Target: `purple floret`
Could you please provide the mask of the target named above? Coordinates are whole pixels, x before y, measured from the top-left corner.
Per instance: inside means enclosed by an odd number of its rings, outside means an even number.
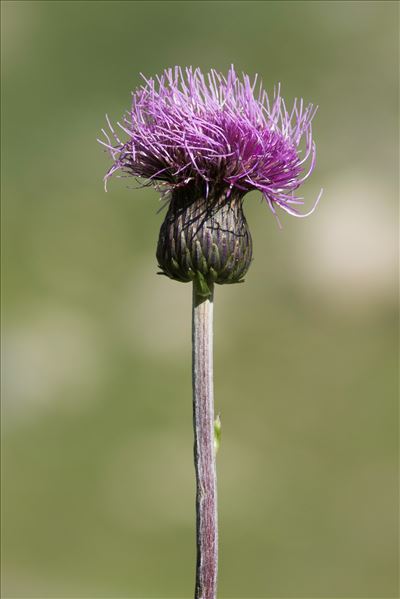
[[[292,109],[288,111],[277,86],[271,102],[256,75],[252,83],[246,73],[239,79],[232,65],[226,77],[214,70],[205,75],[198,69],[174,67],[153,79],[144,79],[143,85],[132,93],[132,108],[118,125],[127,137],[127,141],[122,141],[108,120],[113,142],[103,129],[107,141],[102,143],[109,151],[114,161],[105,178],[106,182],[117,170],[144,179],[149,183],[164,182],[170,189],[192,185],[204,190],[205,196],[219,194],[244,193],[257,189],[263,194],[275,215],[275,205],[298,217],[307,216],[313,212],[322,194],[322,189],[310,211],[303,215],[294,206],[304,204],[303,198],[294,193],[311,174],[315,166],[316,152],[311,123],[316,111],[312,103],[304,107],[303,100],[295,100]]]

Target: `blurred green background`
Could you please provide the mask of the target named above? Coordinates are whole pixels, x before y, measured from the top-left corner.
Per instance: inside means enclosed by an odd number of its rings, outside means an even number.
[[[223,435],[219,456],[220,598],[397,598],[397,367],[396,314],[397,22],[397,2],[3,2],[3,74],[3,598],[191,598],[194,581],[194,476],[192,457],[190,346],[191,288],[156,275],[155,249],[161,218],[157,191],[128,189],[126,180],[113,179],[105,195],[102,178],[111,161],[96,140],[108,114],[115,123],[130,103],[130,91],[140,83],[139,71],[151,76],[176,63],[226,71],[233,62],[239,71],[261,74],[267,90],[280,80],[285,98],[300,96],[321,106],[313,124],[319,154],[316,171],[304,190],[310,206],[322,185],[326,191],[317,212],[305,221],[282,215],[282,232],[258,194],[250,194],[244,203],[254,239],[254,262],[244,285],[216,288],[215,376],[216,409],[221,412]]]

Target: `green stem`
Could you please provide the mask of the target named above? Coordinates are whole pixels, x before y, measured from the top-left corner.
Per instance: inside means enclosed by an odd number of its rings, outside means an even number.
[[[199,283],[194,280],[193,288],[192,338],[193,348],[193,414],[194,436],[194,457],[196,476],[196,536],[197,554],[195,599],[216,599],[218,554],[217,497],[215,450],[214,443],[214,409],[213,386],[213,285],[209,284],[209,295],[205,296],[204,291]]]

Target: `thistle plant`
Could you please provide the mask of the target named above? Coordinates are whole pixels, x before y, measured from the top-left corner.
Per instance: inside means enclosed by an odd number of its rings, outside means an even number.
[[[108,121],[109,131],[102,130],[106,139],[100,141],[110,153],[113,163],[105,177],[105,184],[114,173],[140,178],[142,185],[153,185],[161,192],[167,211],[160,230],[156,254],[161,273],[179,282],[193,282],[192,334],[194,455],[196,478],[196,539],[197,551],[195,599],[216,599],[218,547],[216,468],[216,448],[219,444],[220,421],[214,417],[212,340],[214,285],[239,283],[243,281],[252,260],[252,240],[243,210],[243,200],[248,191],[259,190],[279,223],[278,209],[297,217],[307,216],[313,212],[322,194],[322,189],[311,208],[306,214],[299,211],[305,200],[296,192],[312,173],[315,165],[316,152],[311,123],[317,108],[296,99],[289,111],[277,86],[271,100],[256,76],[252,81],[246,73],[239,77],[232,66],[226,76],[212,70],[205,75],[198,69],[175,67],[154,78],[143,78],[143,84],[132,93],[132,106],[115,128]]]

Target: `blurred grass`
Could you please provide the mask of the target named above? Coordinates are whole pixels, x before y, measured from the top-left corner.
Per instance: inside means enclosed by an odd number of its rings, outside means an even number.
[[[218,456],[221,541],[220,598],[317,597],[387,598],[397,596],[397,363],[395,266],[397,165],[397,4],[386,2],[91,2],[2,2],[3,350],[3,597],[10,598],[190,597],[194,573],[194,478],[192,460],[190,357],[190,288],[156,276],[155,247],[160,221],[157,192],[127,190],[124,182],[112,181],[108,195],[103,192],[102,177],[110,162],[95,141],[108,113],[115,121],[129,104],[129,93],[139,82],[139,71],[152,75],[175,63],[226,70],[229,65],[261,75],[268,90],[280,80],[285,97],[301,96],[320,105],[314,128],[319,152],[317,170],[305,193],[311,202],[322,185],[326,193],[317,214],[303,222],[283,217],[283,233],[254,193],[245,202],[254,239],[255,259],[245,285],[217,288],[215,352],[216,406],[222,415],[222,445]]]

